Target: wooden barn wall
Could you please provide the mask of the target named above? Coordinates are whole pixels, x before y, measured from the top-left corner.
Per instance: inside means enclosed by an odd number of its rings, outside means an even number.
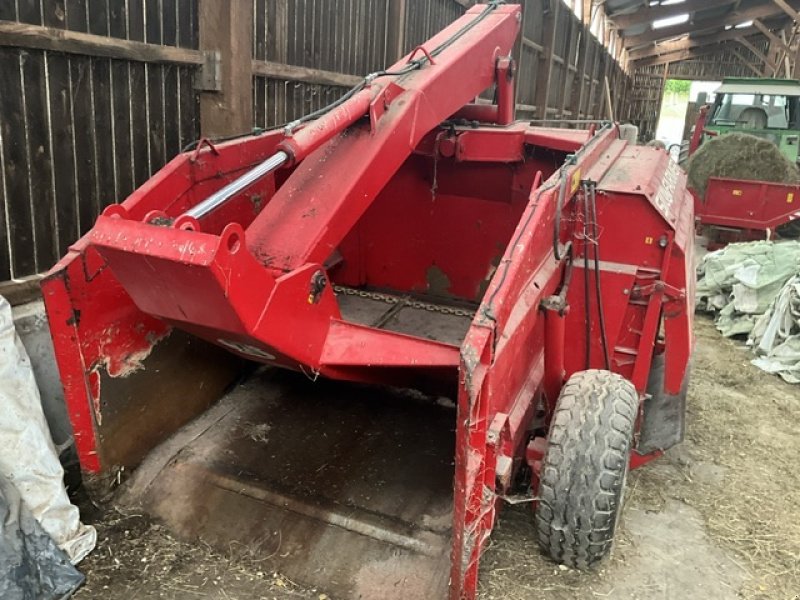
[[[405,52],[420,44],[464,13],[470,2],[451,0],[333,0],[255,0],[253,59],[322,71],[318,74],[299,71],[293,79],[255,75],[254,80],[254,126],[261,127],[279,125],[326,104],[341,95],[349,86],[320,81],[340,75],[359,76],[391,64],[399,55],[398,48]],[[607,78],[615,118],[625,106],[629,85],[629,76],[562,0],[527,0],[524,4],[523,38],[519,46],[517,102],[520,116],[539,119],[596,119],[610,117],[604,89]],[[402,13],[393,12],[392,4],[400,4]]]
[[[763,66],[759,58],[748,49],[743,46],[738,46],[735,53],[730,49],[725,49],[721,51],[705,55],[701,55],[695,58],[669,64],[668,78],[679,79],[718,81],[726,77],[749,77],[760,76],[760,71]],[[755,44],[765,55],[769,52],[767,43]],[[743,56],[747,62],[741,61]]]
[[[47,271],[76,239],[86,232],[105,206],[124,199],[188,143],[198,138],[204,122],[195,78],[203,61],[199,37],[203,0],[0,0],[0,265],[0,282]],[[254,127],[264,127],[284,123],[332,102],[367,72],[382,68],[463,14],[472,0],[230,0],[248,3],[245,12],[252,17],[252,86],[243,92],[252,99]],[[562,0],[527,0],[524,4],[524,37],[518,47],[518,104],[521,118],[592,119],[609,117],[604,82],[608,81],[614,117],[626,118],[630,77]],[[127,49],[119,56],[104,48],[103,40],[143,41],[146,57]],[[93,35],[90,45],[59,46],[60,31]],[[19,22],[32,26],[24,43],[9,43],[8,26]]]
[[[1,46],[0,51],[0,239],[0,281],[48,270],[75,240],[89,229],[103,207],[123,199],[197,135],[197,102],[192,83],[192,69],[186,66],[153,64],[32,49]],[[197,48],[195,0],[0,0],[0,20],[157,44]]]
[[[654,139],[663,96],[665,81],[665,65],[655,65],[649,67],[638,69],[632,72],[631,89],[627,101],[625,113],[621,115],[621,120],[638,126],[640,139],[647,141]]]

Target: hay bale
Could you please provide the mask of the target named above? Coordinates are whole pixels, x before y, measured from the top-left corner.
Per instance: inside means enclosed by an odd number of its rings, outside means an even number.
[[[785,157],[776,145],[765,139],[743,133],[729,133],[711,139],[703,143],[690,159],[687,168],[689,187],[704,197],[709,178],[716,177],[784,183],[800,183],[800,172],[795,164]]]

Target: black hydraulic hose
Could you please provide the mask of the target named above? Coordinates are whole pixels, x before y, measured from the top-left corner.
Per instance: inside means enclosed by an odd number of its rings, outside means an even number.
[[[566,250],[567,260],[565,266],[565,270],[562,283],[558,295],[563,304],[566,300],[566,298],[572,278],[574,258],[574,249],[573,244],[571,241],[566,244]]]
[[[584,282],[585,325],[585,369],[590,369],[591,365],[591,320],[592,316],[591,307],[590,281],[589,256],[589,226],[588,222],[590,214],[589,203],[589,194],[586,184],[583,185],[583,200],[584,216],[583,220]]]
[[[567,179],[565,170],[562,175],[554,218],[553,239],[553,250],[556,260],[561,260],[560,239],[561,217],[565,200],[567,183]]]
[[[252,130],[250,132],[212,139],[211,142],[224,142],[251,136],[256,131],[260,133],[282,129],[289,135],[297,127],[309,121],[319,118],[338,107],[362,90],[376,78],[384,76],[400,77],[420,68],[428,61],[428,57],[424,55],[410,61],[402,68],[397,71],[380,70],[369,74],[337,100],[317,110],[291,122],[262,129]],[[505,4],[505,0],[491,0],[480,14],[429,53],[431,57],[436,57],[452,45],[482,21],[499,6]],[[201,140],[196,140],[185,147],[182,152],[187,152],[196,148]]]
[[[595,283],[596,299],[598,310],[598,316],[600,328],[601,340],[606,370],[611,370],[611,363],[607,337],[602,296],[600,271],[599,244],[596,204],[596,183],[592,181],[589,185],[590,192],[591,222],[594,251],[594,263]]]
[[[561,219],[564,206],[569,179],[567,171],[567,167],[577,162],[574,154],[569,156],[564,164],[561,168],[560,173],[561,183],[557,200],[556,211],[554,217],[553,242],[553,250],[556,260],[561,260],[562,257],[560,245],[560,239]]]
[[[488,319],[494,321],[494,316],[492,313],[492,309],[495,299],[505,283],[511,263],[511,260],[501,262],[501,268],[498,269],[499,273],[499,281],[492,294],[489,299],[484,301],[485,307],[481,314]],[[562,178],[564,175],[565,167],[570,164],[577,161],[589,148],[595,144],[599,136],[595,135],[589,142],[568,159],[567,163],[561,167]],[[534,215],[534,211],[529,211],[527,217],[520,227],[517,235],[508,247],[512,248],[516,248],[519,241],[526,232]],[[531,202],[536,206],[541,200],[543,194],[555,188],[556,182],[551,182],[551,178],[537,190],[536,198]],[[604,131],[614,125],[610,122],[604,122],[599,131]],[[560,217],[558,220],[558,228],[560,228]]]

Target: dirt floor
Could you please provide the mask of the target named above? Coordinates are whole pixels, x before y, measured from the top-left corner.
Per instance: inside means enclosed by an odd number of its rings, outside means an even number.
[[[708,318],[697,317],[697,344],[689,402],[689,431],[685,444],[630,476],[627,501],[614,554],[597,572],[581,573],[556,567],[541,556],[536,546],[530,510],[524,505],[504,510],[484,558],[480,586],[483,600],[616,598],[625,599],[800,599],[800,460],[800,390],[749,365],[749,354],[738,344],[721,338]],[[327,600],[326,591],[305,589],[270,569],[271,551],[232,546],[223,553],[203,545],[178,542],[163,527],[141,515],[85,512],[85,519],[95,522],[99,532],[98,549],[79,566],[88,579],[75,598],[277,599],[304,598]]]

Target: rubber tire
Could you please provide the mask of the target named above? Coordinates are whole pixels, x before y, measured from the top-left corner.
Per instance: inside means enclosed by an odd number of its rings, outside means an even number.
[[[776,231],[781,238],[786,239],[796,239],[800,238],[800,219],[790,221],[781,225],[776,228]]]
[[[573,374],[560,392],[550,427],[547,447],[542,463],[538,493],[539,499],[535,517],[539,545],[553,560],[572,568],[584,570],[595,566],[610,552],[621,509],[639,400],[634,384],[617,374],[603,370],[587,370]]]

